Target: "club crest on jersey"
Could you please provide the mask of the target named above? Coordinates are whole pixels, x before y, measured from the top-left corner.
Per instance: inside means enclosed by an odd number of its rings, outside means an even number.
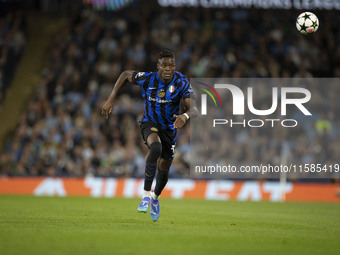
[[[171,92],[171,93],[175,90],[175,86],[174,85],[170,85],[172,86],[169,86],[169,92]]]
[[[165,91],[164,90],[160,90],[162,91],[158,92],[158,96],[162,98],[163,97],[165,96]]]

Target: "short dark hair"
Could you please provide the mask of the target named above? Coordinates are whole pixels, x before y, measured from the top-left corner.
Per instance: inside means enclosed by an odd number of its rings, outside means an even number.
[[[158,61],[162,58],[168,57],[171,58],[175,58],[175,56],[174,52],[170,49],[168,48],[163,49],[159,54],[158,57]]]

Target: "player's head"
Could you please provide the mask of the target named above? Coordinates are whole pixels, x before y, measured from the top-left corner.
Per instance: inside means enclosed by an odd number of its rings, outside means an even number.
[[[159,53],[158,58],[157,64],[158,74],[160,78],[163,82],[167,83],[171,82],[172,79],[174,75],[175,69],[175,56],[173,51],[167,48],[165,48]]]

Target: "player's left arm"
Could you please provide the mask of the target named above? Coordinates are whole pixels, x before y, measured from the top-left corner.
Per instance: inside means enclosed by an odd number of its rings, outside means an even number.
[[[174,126],[176,128],[180,128],[184,126],[189,119],[190,118],[194,118],[198,116],[198,111],[197,106],[195,100],[194,100],[189,97],[188,97],[184,99],[185,107],[187,110],[186,112],[180,115],[174,115],[175,119]]]

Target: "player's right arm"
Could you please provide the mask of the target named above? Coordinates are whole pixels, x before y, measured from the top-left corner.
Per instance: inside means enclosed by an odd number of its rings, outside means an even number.
[[[113,89],[105,104],[103,105],[101,113],[107,120],[109,117],[109,116],[112,112],[115,99],[119,91],[126,81],[130,81],[128,82],[132,83],[132,76],[135,71],[133,70],[127,70],[123,72],[122,72],[115,84]]]

